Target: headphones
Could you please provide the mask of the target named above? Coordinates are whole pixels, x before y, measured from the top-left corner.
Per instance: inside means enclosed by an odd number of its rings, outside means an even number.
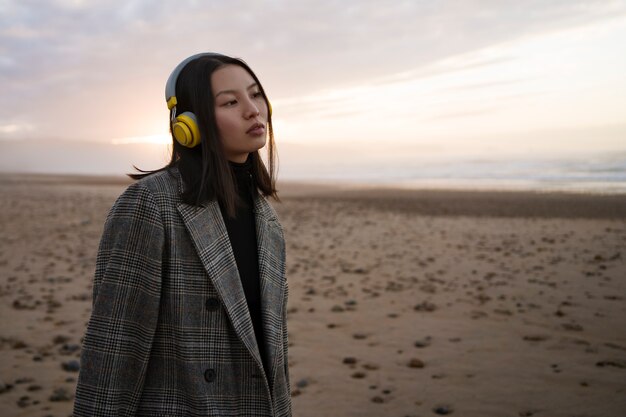
[[[214,53],[199,53],[187,58],[180,63],[176,67],[170,75],[167,81],[165,89],[165,96],[168,108],[171,112],[172,132],[175,139],[183,146],[192,148],[201,143],[201,135],[198,126],[197,119],[194,113],[188,111],[176,116],[176,109],[177,102],[176,93],[176,84],[178,76],[184,68],[189,62],[201,57],[226,57],[225,55]],[[272,109],[268,100],[268,110],[271,117]]]

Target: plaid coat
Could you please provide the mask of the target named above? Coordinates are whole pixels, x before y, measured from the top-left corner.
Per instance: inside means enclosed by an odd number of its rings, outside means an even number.
[[[285,248],[283,232],[275,212],[263,196],[256,197],[254,209],[258,246],[263,325],[269,370],[265,373],[232,249],[218,203],[213,201],[203,206],[187,205],[179,199],[183,184],[176,167],[144,178],[130,185],[114,204],[106,220],[97,258],[93,292],[93,309],[84,340],[73,416],[163,416],[177,417],[202,416],[292,416],[288,368],[286,308],[288,290],[285,275]]]

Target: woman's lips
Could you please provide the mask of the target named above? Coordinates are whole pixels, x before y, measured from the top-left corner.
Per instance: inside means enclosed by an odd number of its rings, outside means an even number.
[[[265,132],[265,127],[261,124],[255,124],[249,129],[248,130],[246,133],[254,136],[259,136],[264,134]]]

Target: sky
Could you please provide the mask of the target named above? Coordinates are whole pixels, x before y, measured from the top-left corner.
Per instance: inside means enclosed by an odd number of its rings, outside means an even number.
[[[215,51],[243,58],[256,71],[272,103],[276,141],[284,162],[334,154],[333,163],[349,158],[360,160],[385,159],[388,165],[427,157],[436,160],[486,155],[583,155],[593,152],[626,152],[626,1],[507,1],[351,1],[237,1],[160,1],[0,0],[0,82],[4,97],[0,102],[0,145],[6,152],[29,143],[86,143],[115,146],[168,143],[168,116],[163,89],[170,72],[182,59],[199,52]],[[0,170],[10,170],[23,163],[42,164],[36,156],[18,152],[20,158],[0,159]]]

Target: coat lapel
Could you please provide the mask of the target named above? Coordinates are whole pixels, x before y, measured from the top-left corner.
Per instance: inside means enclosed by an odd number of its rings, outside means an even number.
[[[275,214],[266,199],[259,195],[255,201],[255,216],[257,235],[257,245],[259,257],[260,284],[261,290],[263,327],[266,341],[266,350],[268,357],[269,371],[268,380],[272,387],[278,366],[279,351],[283,349],[283,311],[285,291],[285,259],[284,240],[281,229]]]
[[[217,202],[213,201],[201,206],[196,206],[180,203],[176,206],[189,233],[200,259],[220,297],[236,333],[261,367],[262,363],[251,319],[229,237]],[[259,195],[255,198],[254,212],[257,236],[263,325],[266,343],[266,350],[269,369],[267,378],[271,388],[276,374],[279,351],[282,347],[283,306],[285,285],[284,280],[285,255],[282,231],[273,210],[263,196]]]
[[[178,210],[183,220],[204,267],[219,296],[236,333],[258,363],[262,363],[246,301],[233,252],[217,201],[204,206],[194,206],[183,203],[178,203]]]

